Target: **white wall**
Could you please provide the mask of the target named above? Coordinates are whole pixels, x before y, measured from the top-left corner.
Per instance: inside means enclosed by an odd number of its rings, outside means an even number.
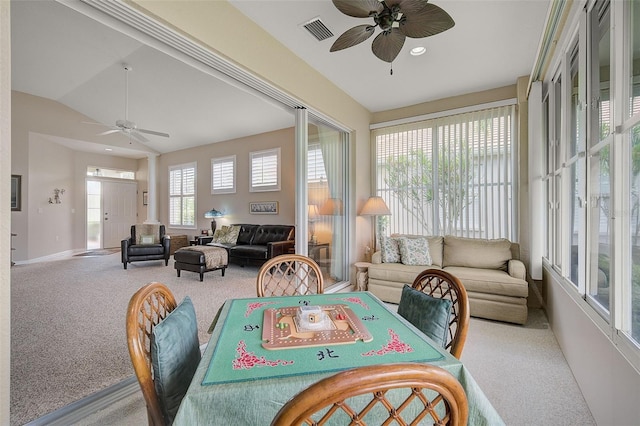
[[[609,337],[589,318],[580,305],[561,285],[559,276],[545,263],[543,271],[546,293],[546,307],[550,325],[597,424],[602,425],[637,425],[640,418],[640,375],[613,344]]]

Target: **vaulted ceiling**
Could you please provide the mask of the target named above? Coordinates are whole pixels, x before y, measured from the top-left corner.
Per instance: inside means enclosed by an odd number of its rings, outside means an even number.
[[[143,39],[126,35],[54,1],[12,0],[11,11],[12,37],[12,89],[57,101],[85,115],[89,120],[113,126],[117,120],[125,118],[125,72],[121,64],[130,64],[127,117],[141,128],[170,133],[169,139],[147,134],[149,148],[162,153],[241,137],[292,126],[295,121],[291,113],[188,64],[147,45]],[[340,13],[330,0],[230,0],[231,4],[370,111],[377,112],[447,97],[514,84],[517,78],[531,72],[545,22],[549,0],[440,0],[432,2],[448,12],[456,23],[452,29],[425,39],[407,39],[401,52],[392,65],[380,60],[371,53],[371,39],[346,50],[330,53],[329,49],[336,37],[355,25],[369,23],[370,19],[353,18]],[[319,42],[302,25],[317,17],[335,36]],[[426,54],[416,57],[409,55],[410,47],[425,46]],[[98,134],[109,127],[94,126]],[[107,144],[110,139],[121,135],[102,136]]]

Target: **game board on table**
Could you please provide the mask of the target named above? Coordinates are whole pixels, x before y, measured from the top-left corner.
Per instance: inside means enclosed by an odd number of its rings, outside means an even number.
[[[332,345],[341,344],[350,344],[360,340],[364,342],[370,342],[373,338],[364,325],[350,307],[344,304],[332,304],[312,307],[306,306],[293,306],[265,309],[264,313],[262,334],[263,348],[271,350]]]

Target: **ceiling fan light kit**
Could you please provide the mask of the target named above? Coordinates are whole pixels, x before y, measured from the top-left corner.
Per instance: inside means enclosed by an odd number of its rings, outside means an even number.
[[[377,58],[390,63],[395,59],[403,47],[406,37],[415,38],[422,38],[434,35],[452,28],[456,24],[448,13],[439,7],[430,3],[426,0],[332,0],[337,9],[348,16],[359,18],[373,18],[375,24],[367,24],[359,25],[348,30],[338,37],[331,47],[330,53],[351,47],[363,42],[373,35],[377,26],[383,31],[377,35],[372,44],[372,51]]]

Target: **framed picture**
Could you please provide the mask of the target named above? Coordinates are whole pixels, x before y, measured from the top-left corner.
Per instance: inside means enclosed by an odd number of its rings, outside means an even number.
[[[147,191],[143,191],[143,205],[148,205],[148,193]]]
[[[278,214],[278,201],[272,201],[268,202],[249,202],[250,214]]]
[[[11,175],[11,211],[21,211],[21,175]]]

